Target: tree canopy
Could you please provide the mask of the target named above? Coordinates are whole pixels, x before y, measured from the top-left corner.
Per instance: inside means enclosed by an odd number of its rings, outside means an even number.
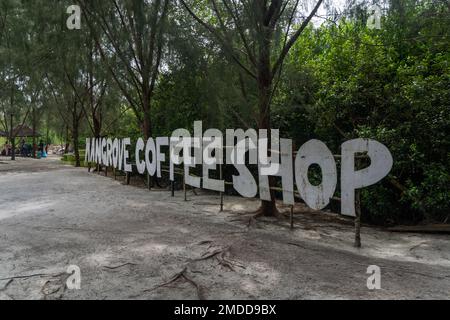
[[[127,136],[135,138],[163,135],[182,127],[190,128],[195,120],[203,120],[206,125],[217,128],[279,128],[283,136],[293,139],[298,146],[312,138],[322,139],[337,153],[342,142],[350,138],[370,138],[378,140],[390,149],[395,159],[393,172],[383,183],[363,191],[362,203],[367,221],[383,224],[429,220],[444,221],[450,212],[450,89],[450,7],[447,0],[363,1],[342,1],[256,0],[164,0],[50,1],[0,0],[0,131],[11,132],[11,123],[26,125],[46,134],[48,142],[62,142],[75,152],[76,165],[81,165],[80,153],[86,137]],[[81,8],[81,29],[69,30],[66,25],[68,7],[75,3]],[[369,8],[374,3],[381,7],[380,28],[370,28],[367,23],[373,13]],[[263,203],[262,210],[274,211],[274,203]]]

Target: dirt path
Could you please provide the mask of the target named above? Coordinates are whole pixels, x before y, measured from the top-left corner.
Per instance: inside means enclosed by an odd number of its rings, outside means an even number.
[[[245,218],[238,213],[257,207],[256,201],[229,197],[225,198],[226,212],[219,213],[218,196],[207,194],[194,195],[189,192],[189,201],[184,203],[182,193],[177,193],[173,199],[168,191],[152,191],[130,186],[124,186],[120,182],[78,169],[61,165],[55,159],[39,160],[19,159],[15,164],[0,157],[0,280],[0,299],[131,299],[254,299],[361,299],[450,298],[450,237],[412,234],[395,234],[373,229],[363,228],[363,248],[359,250],[352,248],[352,227],[338,222],[328,214],[296,214],[296,230],[289,231],[288,222],[261,221],[248,227]],[[69,290],[64,287],[68,265],[78,265],[81,270],[81,290]],[[370,264],[381,267],[381,290],[369,291],[366,285],[367,277],[366,270]]]

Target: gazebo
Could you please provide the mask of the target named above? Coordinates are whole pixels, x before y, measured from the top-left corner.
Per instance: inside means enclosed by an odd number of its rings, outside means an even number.
[[[15,127],[13,131],[13,137],[16,138],[40,137],[41,136],[38,132],[34,132],[32,131],[34,130],[27,126],[23,125],[18,125],[20,126]],[[33,146],[31,146],[26,149],[22,148],[21,147],[20,153],[22,153],[22,155],[28,156],[34,152],[33,150]],[[8,149],[8,145],[5,145],[2,151],[1,149],[0,152],[3,155],[9,155],[11,151],[10,146]],[[0,137],[4,137],[8,139],[9,141],[10,136],[9,132],[0,131]]]
[[[17,126],[13,131],[14,138],[15,137],[38,137],[42,136],[36,131],[35,133],[30,127],[26,126]]]
[[[13,136],[16,138],[33,137],[38,137],[42,136],[37,132],[34,132],[34,134],[33,135],[33,130],[30,127],[26,126],[17,126],[13,131]],[[4,137],[8,138],[10,137],[10,133],[2,131],[0,131],[0,137]]]

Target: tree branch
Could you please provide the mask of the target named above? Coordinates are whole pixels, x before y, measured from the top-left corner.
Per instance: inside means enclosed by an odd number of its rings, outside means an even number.
[[[289,40],[285,46],[284,46],[280,55],[273,67],[272,72],[272,77],[274,77],[278,71],[287,55],[292,47],[303,32],[311,20],[315,15],[323,1],[324,0],[318,0],[318,1],[312,12],[309,15],[303,22],[300,27]]]
[[[214,27],[210,25],[204,21],[193,12],[186,3],[185,0],[180,0],[182,4],[193,18],[204,27],[212,34],[213,34],[227,52],[240,68],[241,68],[250,76],[255,79],[257,78],[255,74],[244,65],[240,60],[236,54],[232,46],[224,40]]]

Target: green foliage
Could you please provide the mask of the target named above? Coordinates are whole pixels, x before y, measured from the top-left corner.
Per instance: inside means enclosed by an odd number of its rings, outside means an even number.
[[[4,0],[0,2],[0,130],[8,131],[8,115],[14,110],[14,123],[36,124],[43,139],[48,136],[54,142],[84,145],[86,136],[130,137],[134,141],[144,133],[144,123],[149,120],[152,136],[168,135],[176,128],[191,128],[194,120],[202,120],[206,128],[255,128],[260,120],[258,83],[232,61],[238,59],[255,72],[259,61],[251,61],[250,56],[268,47],[252,13],[262,2],[249,1],[255,8],[246,7],[244,2],[235,1],[239,19],[231,15],[224,2],[217,1],[221,22],[209,1],[190,1],[199,16],[219,30],[223,21],[226,26],[223,38],[231,47],[226,48],[182,7],[170,5],[166,20],[161,24],[156,42],[152,42],[153,5],[145,6],[145,2],[128,0],[114,7],[102,2],[77,1],[91,10],[82,22],[83,30],[69,31],[65,27],[67,0],[50,7],[45,0],[28,1]],[[381,30],[366,28],[367,4],[353,6],[354,1],[348,1],[348,12],[338,20],[317,25],[310,24],[295,43],[283,64],[282,72],[274,75],[275,93],[271,96],[270,115],[272,127],[281,129],[282,136],[294,139],[296,149],[311,138],[323,139],[336,155],[343,141],[359,137],[375,139],[387,145],[394,157],[394,167],[390,177],[362,192],[363,217],[366,221],[383,224],[429,220],[443,221],[450,212],[450,111],[450,60],[449,7],[445,1],[407,0],[390,1],[382,19]],[[282,50],[292,1],[276,26],[270,45],[270,64],[275,64],[276,55]],[[314,183],[320,183],[320,171],[310,169],[310,176]],[[154,44],[158,49],[160,59],[146,59],[155,49]],[[65,155],[62,160],[70,164],[75,160],[72,155]],[[118,9],[125,14],[125,20],[119,20]],[[142,86],[149,83],[152,74],[155,86]],[[97,41],[102,45],[103,55],[99,51]],[[142,32],[142,37],[133,36],[134,32]],[[104,22],[112,29],[106,33]],[[291,33],[300,26],[293,24]],[[139,57],[139,52],[149,53]]]
[[[339,143],[349,138],[362,137],[375,139],[387,145],[394,157],[394,167],[390,179],[363,192],[363,204],[366,220],[379,223],[428,220],[442,221],[450,211],[450,150],[448,134],[450,130],[450,62],[448,18],[449,8],[439,3],[421,6],[407,6],[401,15],[395,5],[383,21],[383,30],[369,30],[360,23],[343,19],[337,25],[325,24],[317,29],[312,29],[298,41],[286,66],[282,86],[278,95],[279,99],[275,117],[280,127],[289,128],[291,134],[300,144],[313,134],[326,141],[338,152]]]
[[[74,165],[76,161],[75,155],[72,153],[67,153],[62,156],[61,161],[66,164],[69,164]],[[81,165],[84,166],[85,150],[80,150],[80,157],[82,160],[82,161]]]

